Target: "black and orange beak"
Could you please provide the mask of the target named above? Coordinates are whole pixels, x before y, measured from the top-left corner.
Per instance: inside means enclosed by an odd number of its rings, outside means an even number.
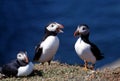
[[[65,27],[61,24],[58,24],[58,27],[56,31],[59,33],[63,33],[63,30],[61,30]]]

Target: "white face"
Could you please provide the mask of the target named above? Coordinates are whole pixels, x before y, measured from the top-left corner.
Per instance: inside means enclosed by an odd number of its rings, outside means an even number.
[[[17,55],[17,59],[23,61],[25,61],[27,63],[28,62],[28,58],[26,54],[28,53],[25,52],[19,52]]]
[[[83,34],[84,35],[88,34],[89,33],[89,29],[85,26],[80,26],[79,28],[79,32]]]
[[[60,24],[55,22],[53,23],[51,23],[47,28],[48,31],[60,33],[61,32],[63,32],[61,29],[64,27]]]
[[[87,26],[81,25],[80,27],[79,25],[74,33],[74,36],[86,35],[89,34],[89,28]]]

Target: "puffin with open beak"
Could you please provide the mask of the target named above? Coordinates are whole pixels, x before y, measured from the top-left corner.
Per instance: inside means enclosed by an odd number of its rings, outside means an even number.
[[[35,61],[43,63],[42,64],[46,62],[48,62],[49,66],[50,64],[50,63],[57,51],[59,46],[59,39],[57,35],[59,33],[63,33],[62,29],[64,28],[63,25],[60,24],[56,22],[52,22],[54,23],[51,23],[47,26],[45,28],[45,32],[41,43],[38,44],[35,49],[35,55],[33,59]]]
[[[84,60],[85,66],[86,71],[88,68],[88,63],[91,63],[93,65],[89,68],[92,69],[94,69],[95,64],[97,60],[100,60],[104,58],[104,57],[101,53],[98,47],[94,44],[89,41],[89,36],[90,32],[89,28],[86,24],[83,24],[79,25],[74,33],[75,38],[77,35],[79,37],[75,44],[75,50],[78,56],[83,60]]]

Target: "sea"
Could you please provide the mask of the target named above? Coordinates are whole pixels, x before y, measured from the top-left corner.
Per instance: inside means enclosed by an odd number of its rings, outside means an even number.
[[[120,0],[0,0],[0,66],[4,65],[12,60],[16,59],[16,56],[19,51],[27,51],[27,55],[28,55],[30,60],[32,61],[35,51],[35,47],[41,40],[44,34],[44,30],[47,25],[52,22],[57,22],[63,25],[64,26],[63,33],[58,34],[58,36],[60,40],[60,45],[58,50],[56,54],[53,59],[55,61],[59,61],[59,62],[68,64],[73,65],[77,65],[85,63],[78,57],[78,56],[75,51],[74,46],[74,45],[78,38],[73,36],[74,33],[78,25],[82,24],[86,24],[89,26],[90,30],[90,41],[97,45],[98,47],[104,55],[105,57],[102,61],[97,61],[96,66],[97,68],[105,66],[107,64],[115,62],[115,61],[120,59]]]

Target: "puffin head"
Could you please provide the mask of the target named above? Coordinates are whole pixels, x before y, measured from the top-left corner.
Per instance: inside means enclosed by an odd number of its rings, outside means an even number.
[[[20,62],[21,61],[27,64],[29,61],[27,56],[27,52],[24,52],[22,51],[18,53],[17,56],[17,60]]]
[[[81,24],[83,25],[79,25],[74,33],[75,38],[77,36],[89,36],[89,31],[90,33],[89,28],[86,24]]]
[[[63,25],[60,24],[56,22],[52,22],[54,23],[50,23],[46,28],[49,32],[62,33],[63,33],[62,29],[64,28]]]

